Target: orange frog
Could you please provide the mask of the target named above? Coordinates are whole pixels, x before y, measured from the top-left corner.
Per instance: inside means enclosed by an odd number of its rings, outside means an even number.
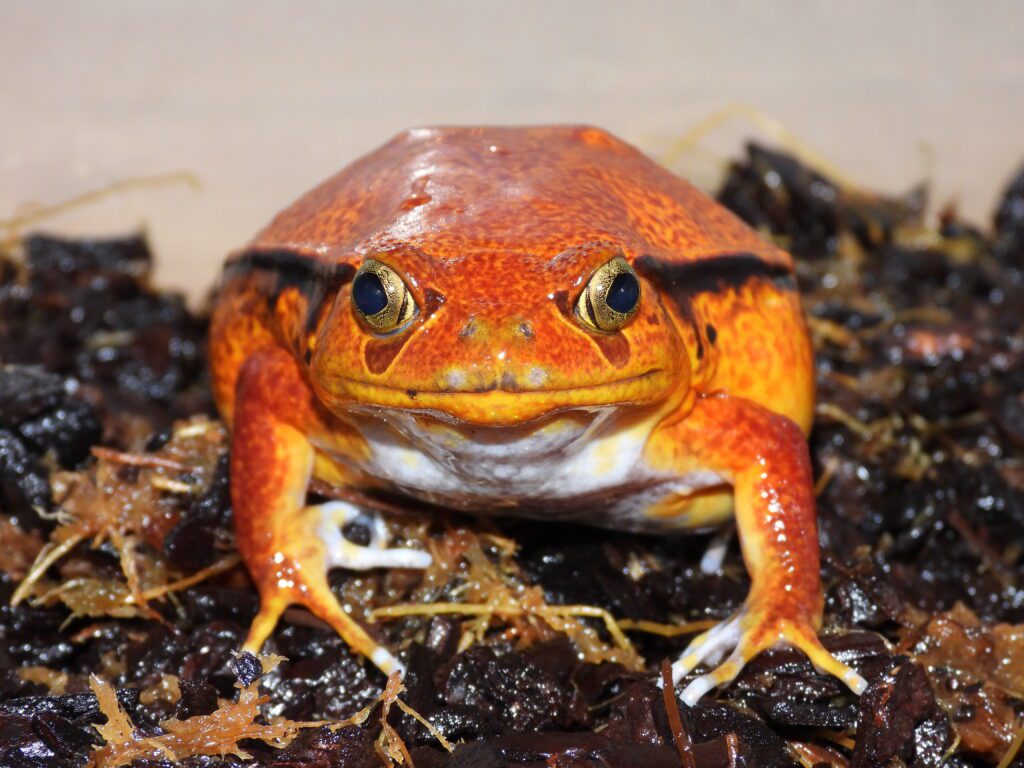
[[[262,599],[245,648],[258,651],[289,604],[303,604],[386,673],[402,666],[352,619],[328,589],[329,568],[427,567],[431,556],[409,548],[389,548],[384,523],[346,501],[307,506],[307,490],[312,477],[353,492],[383,490],[462,511],[575,521],[635,532],[710,529],[735,517],[752,587],[740,612],[697,638],[673,668],[677,682],[703,663],[718,667],[692,680],[682,695],[689,704],[732,678],[762,649],[790,643],[859,694],[866,681],[823,648],[817,636],[823,608],[811,467],[806,439],[813,413],[813,361],[789,255],[765,241],[725,209],[624,142],[597,128],[552,126],[427,128],[405,132],[300,198],[226,263],[212,323],[210,347],[216,401],[233,431],[231,486],[238,546]],[[371,521],[368,547],[343,539],[339,526],[362,517]]]

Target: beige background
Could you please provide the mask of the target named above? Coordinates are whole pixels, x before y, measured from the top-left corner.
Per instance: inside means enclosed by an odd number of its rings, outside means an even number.
[[[180,186],[122,194],[46,224],[57,231],[108,233],[141,225],[147,227],[161,259],[161,279],[199,294],[211,284],[223,253],[245,241],[272,214],[310,186],[404,127],[423,123],[584,121],[603,125],[657,155],[702,118],[731,102],[748,103],[773,116],[852,178],[884,190],[900,191],[929,175],[940,203],[955,198],[972,217],[986,221],[993,199],[1024,153],[1024,2],[734,2],[704,3],[517,0],[513,2],[271,2],[267,0],[146,2],[138,0],[0,0],[0,219],[33,202],[52,202],[134,175],[192,170],[203,180],[199,193]],[[735,123],[715,133],[702,154],[685,157],[679,166],[703,182],[751,128]]]

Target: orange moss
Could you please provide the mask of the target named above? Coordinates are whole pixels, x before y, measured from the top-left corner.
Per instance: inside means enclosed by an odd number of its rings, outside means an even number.
[[[267,724],[258,723],[259,707],[269,699],[258,692],[258,681],[239,689],[237,702],[221,701],[217,710],[209,715],[197,715],[186,720],[168,719],[159,724],[166,733],[156,736],[145,736],[138,731],[120,705],[113,686],[92,675],[89,684],[98,699],[100,710],[107,719],[106,724],[94,726],[105,743],[93,750],[89,757],[89,768],[118,768],[138,759],[159,759],[177,761],[190,757],[234,755],[244,760],[252,756],[239,746],[240,741],[248,739],[259,740],[275,748],[287,746],[303,728],[318,727],[323,723],[300,723],[282,718],[274,718]],[[265,672],[276,663],[276,658],[262,657]]]
[[[127,618],[139,616],[158,618],[147,602],[195,582],[194,578],[181,578],[161,555],[164,537],[180,519],[188,497],[203,491],[227,445],[226,433],[220,423],[198,419],[177,425],[171,440],[160,450],[149,454],[124,453],[101,448],[94,449],[96,462],[80,472],[55,472],[51,479],[55,503],[59,508],[58,523],[11,599],[14,605],[33,595],[41,603],[63,602],[75,617],[83,616]],[[86,561],[77,562],[72,552],[85,541],[94,549],[109,541],[119,554],[124,579],[96,576],[94,567]],[[59,563],[62,571],[58,584],[48,585],[44,579],[48,570]],[[233,566],[236,560],[224,559],[202,573],[205,577]],[[192,483],[180,480],[184,474]]]
[[[0,560],[0,570],[15,579],[23,578],[43,547],[43,542],[39,534],[33,531],[25,531],[16,525],[7,516],[0,516],[0,550],[5,554]]]
[[[1024,697],[1024,625],[983,623],[970,609],[959,603],[952,610],[931,617],[904,637],[900,647],[931,670],[938,700],[948,710],[960,738],[959,751],[996,762],[1005,755],[1024,726],[1024,719],[1017,713],[1017,706]],[[956,684],[947,686],[946,679]],[[969,711],[970,717],[961,716]]]

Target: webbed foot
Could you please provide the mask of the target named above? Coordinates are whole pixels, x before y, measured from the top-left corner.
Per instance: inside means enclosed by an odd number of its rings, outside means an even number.
[[[261,608],[251,627],[244,649],[256,653],[272,631],[284,609],[291,604],[301,604],[336,630],[354,651],[364,654],[387,675],[396,670],[404,675],[404,667],[387,649],[377,643],[349,616],[329,587],[327,572],[334,567],[363,570],[381,567],[424,569],[433,562],[430,553],[407,548],[387,548],[388,538],[386,524],[378,515],[367,513],[346,502],[330,502],[304,508],[286,530],[278,529],[273,532],[278,540],[272,560],[275,567],[268,571],[253,571],[265,575],[257,578],[261,599]],[[367,546],[358,545],[341,536],[341,526],[358,521],[368,524],[371,538]]]
[[[778,646],[791,646],[803,651],[818,670],[838,677],[858,695],[867,687],[861,676],[831,655],[817,637],[823,606],[813,476],[807,441],[799,424],[752,402],[720,392],[700,398],[686,419],[672,423],[657,448],[670,456],[674,446],[682,445],[733,487],[736,525],[743,558],[751,578],[751,588],[744,606],[737,614],[695,638],[673,668],[673,678],[676,683],[703,663],[714,668],[692,680],[682,693],[684,701],[691,706],[712,688],[729,683],[761,651]],[[703,563],[704,572],[721,567],[722,540],[717,537]]]
[[[728,683],[735,679],[746,665],[762,651],[775,647],[792,646],[804,652],[818,671],[840,678],[858,696],[867,688],[867,682],[854,670],[834,657],[821,643],[810,622],[781,617],[776,613],[744,606],[738,613],[695,638],[680,659],[672,665],[673,683],[677,684],[702,663],[715,667],[692,680],[682,692],[681,697],[688,706],[694,706],[711,689]]]

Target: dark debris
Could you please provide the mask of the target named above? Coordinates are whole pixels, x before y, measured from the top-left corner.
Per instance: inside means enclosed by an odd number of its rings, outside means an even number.
[[[752,145],[730,171],[718,199],[793,250],[818,352],[819,418],[811,441],[818,475],[827,477],[819,501],[826,597],[826,645],[870,680],[870,688],[859,700],[793,650],[772,650],[751,663],[733,685],[680,712],[699,766],[798,766],[797,755],[826,755],[839,766],[970,766],[996,764],[1024,721],[1024,702],[1012,692],[1017,661],[1003,663],[997,681],[976,657],[987,637],[946,618],[922,640],[928,620],[955,608],[975,622],[1024,622],[1024,336],[1024,171],[1011,181],[989,234],[962,223],[951,210],[929,226],[920,189],[894,200],[845,189],[787,154]],[[10,365],[0,370],[0,509],[18,528],[46,527],[34,510],[49,510],[48,472],[87,463],[92,442],[154,452],[168,442],[173,419],[211,410],[204,360],[205,320],[187,310],[181,298],[149,286],[150,254],[142,238],[78,242],[38,236],[24,240],[24,260],[0,259],[0,358]],[[236,574],[182,591],[163,620],[66,621],[64,609],[8,605],[15,581],[0,576],[0,764],[14,768],[81,767],[101,717],[86,684],[88,673],[98,672],[120,689],[122,704],[140,728],[157,729],[161,719],[202,717],[257,677],[268,697],[264,715],[305,721],[348,718],[377,700],[385,680],[321,626],[284,622],[271,647],[287,659],[265,675],[257,658],[235,655],[256,609],[255,595]],[[648,663],[648,672],[581,661],[568,641],[555,637],[528,644],[498,640],[459,651],[460,624],[451,616],[388,628],[409,669],[403,700],[458,746],[450,756],[423,725],[394,707],[389,720],[420,768],[527,766],[679,766],[655,671],[687,642],[631,633]],[[657,538],[511,522],[501,528],[520,545],[518,563],[551,602],[598,605],[618,617],[666,622],[725,617],[741,603],[748,581],[735,544],[721,574],[706,576],[696,568],[707,537]],[[226,456],[201,494],[191,499],[163,542],[162,555],[186,574],[207,566],[232,540]],[[305,729],[284,749],[245,744],[258,766],[379,767],[380,704],[360,726]],[[185,760],[194,768],[232,768],[243,763],[231,756]],[[152,695],[168,678],[178,681],[175,699]],[[945,661],[935,668],[914,661],[917,652]],[[1016,643],[1012,628],[1002,627],[999,642]],[[971,667],[957,670],[955,659],[973,653]],[[636,562],[659,563],[636,575]],[[168,764],[136,760],[138,768]]]
[[[71,240],[35,234],[23,240],[24,267],[3,270],[13,276],[0,285],[0,348],[3,362],[41,366],[48,371],[87,383],[98,408],[143,416],[156,432],[167,427],[174,419],[213,411],[206,380],[205,345],[205,320],[189,311],[181,295],[155,290],[149,283],[153,260],[146,242],[140,235],[108,240]],[[106,434],[107,442],[124,434]],[[108,427],[121,426],[117,420],[109,420]]]
[[[91,446],[99,442],[102,432],[102,421],[94,405],[87,399],[79,382],[47,371],[40,367],[9,364],[0,367],[0,508],[17,519],[21,524],[36,527],[45,524],[39,513],[50,512],[51,499],[47,458],[68,469],[76,467],[88,457]]]

